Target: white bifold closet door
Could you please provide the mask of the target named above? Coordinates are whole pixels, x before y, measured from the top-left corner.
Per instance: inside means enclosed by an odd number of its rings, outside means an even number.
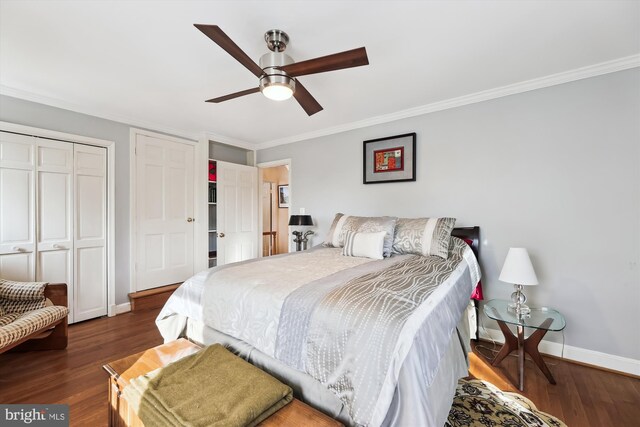
[[[10,280],[25,281],[33,281],[35,277],[35,166],[35,149],[34,138],[21,135],[0,132],[0,277]]]
[[[0,132],[0,277],[20,281],[44,281],[52,283],[66,283],[68,287],[69,322],[76,322],[107,314],[106,238],[106,149],[103,148]]]
[[[101,316],[107,315],[106,238],[106,148],[74,144],[75,213],[74,228],[74,279],[76,284],[75,288],[74,303],[75,308],[74,321],[79,321]]]
[[[74,144],[43,140],[36,140],[36,191],[37,197],[36,204],[37,208],[36,223],[37,236],[36,255],[36,280],[54,283],[66,283],[71,314],[69,319],[73,319],[75,312],[74,301],[73,244],[73,215],[74,211],[73,200]]]

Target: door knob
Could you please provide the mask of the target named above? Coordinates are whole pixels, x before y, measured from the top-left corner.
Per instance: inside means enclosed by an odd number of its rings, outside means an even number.
[[[225,235],[222,231],[222,233],[218,233],[218,237],[223,238],[225,237]]]
[[[190,217],[188,219],[187,217],[187,222],[189,222],[189,223],[194,221],[195,219]]]
[[[14,251],[21,252],[25,251],[23,250],[25,249],[16,246],[12,247],[13,252]]]
[[[53,244],[52,247],[55,249],[63,249],[65,248],[60,245],[58,244]]]

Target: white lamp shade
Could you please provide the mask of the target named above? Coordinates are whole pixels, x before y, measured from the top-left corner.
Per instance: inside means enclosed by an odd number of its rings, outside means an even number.
[[[510,248],[504,263],[504,264],[498,280],[508,283],[523,285],[538,285],[538,280],[534,270],[526,248]]]

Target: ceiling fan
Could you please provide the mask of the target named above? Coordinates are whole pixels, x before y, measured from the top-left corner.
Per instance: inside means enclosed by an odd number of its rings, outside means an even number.
[[[293,96],[309,116],[324,109],[299,81],[296,77],[360,66],[369,65],[366,49],[363,47],[300,62],[294,62],[292,58],[284,52],[289,41],[288,35],[283,31],[275,29],[266,32],[264,37],[270,52],[263,55],[257,64],[228,37],[217,25],[193,24],[198,29],[253,73],[259,80],[258,87],[207,100],[206,102],[218,103],[254,93],[261,92],[268,98],[274,100],[285,100]]]

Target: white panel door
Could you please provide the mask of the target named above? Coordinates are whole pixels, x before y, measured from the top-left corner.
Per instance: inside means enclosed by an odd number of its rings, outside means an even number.
[[[54,283],[66,283],[70,311],[69,318],[70,323],[74,321],[74,304],[73,251],[73,200],[74,144],[42,139],[38,139],[36,144],[37,210],[36,280]]]
[[[194,213],[195,209],[194,192],[194,175],[195,147],[191,145],[139,134],[136,138],[136,193],[134,198],[136,205],[136,253],[135,279],[137,291],[182,282],[194,274]]]
[[[0,277],[7,279],[21,281],[34,281],[35,275],[35,138],[0,131]]]
[[[106,220],[107,204],[106,148],[74,144],[74,210],[75,214],[74,223],[74,277],[75,289],[73,302],[75,322],[105,315],[107,314],[107,251],[106,242],[107,224]]]
[[[253,167],[217,161],[217,185],[218,199],[217,226],[218,238],[217,242],[218,254],[218,266],[258,257],[258,187],[257,168]]]

